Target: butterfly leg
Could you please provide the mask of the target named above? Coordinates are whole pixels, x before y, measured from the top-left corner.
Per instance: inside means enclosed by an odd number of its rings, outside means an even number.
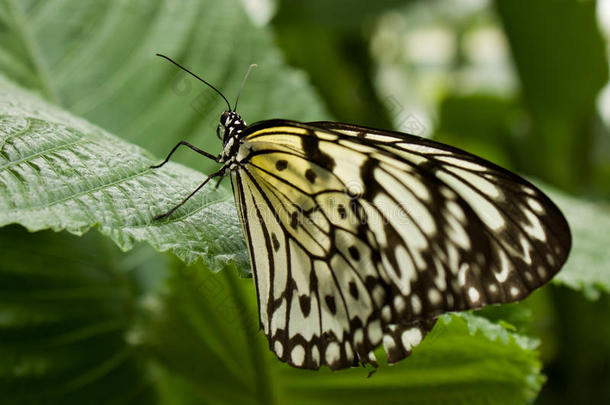
[[[221,176],[216,183],[215,188],[215,190],[219,188],[217,187],[219,187],[221,183],[224,178],[224,176]]]
[[[218,162],[221,156],[215,156],[198,148],[191,144],[185,141],[181,141],[175,145],[162,163],[155,165],[149,167],[154,169],[162,166],[168,162],[170,158],[173,154],[179,147],[184,145],[188,147],[194,151],[208,158]]]
[[[157,220],[165,218],[172,214],[176,210],[183,205],[192,197],[212,179],[219,176],[223,176],[225,174],[226,168],[224,165],[220,170],[210,175],[191,193],[178,204],[171,209],[165,213],[155,216],[153,220]]]

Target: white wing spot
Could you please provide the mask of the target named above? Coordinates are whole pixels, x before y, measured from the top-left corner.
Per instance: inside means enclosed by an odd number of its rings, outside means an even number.
[[[446,187],[441,187],[440,190],[441,194],[447,199],[452,200],[456,198],[456,194],[453,191]]]
[[[530,265],[532,264],[531,253],[531,246],[528,240],[523,236],[522,235],[519,239],[523,250],[523,258],[526,263]]]
[[[484,171],[488,170],[485,167],[473,162],[463,159],[459,159],[453,156],[440,156],[435,158],[436,159],[464,168],[476,171]]]
[[[405,310],[406,305],[403,297],[399,295],[396,295],[394,298],[394,305],[396,312],[400,314],[401,313]]]
[[[533,211],[539,214],[543,214],[544,212],[544,210],[542,206],[538,201],[533,198],[528,198],[527,201],[528,205],[530,206]]]
[[[316,136],[320,138],[321,139],[329,141],[335,141],[339,138],[338,137],[337,135],[329,134],[325,132],[320,131],[316,131]],[[353,132],[351,131],[344,131],[347,132]]]
[[[421,341],[423,337],[421,333],[420,329],[415,327],[404,331],[401,337],[401,341],[404,347],[408,351],[414,346],[418,345]]]
[[[325,351],[326,356],[326,360],[327,364],[332,364],[340,359],[340,348],[337,342],[332,342],[327,345],[326,352]]]
[[[392,317],[391,308],[387,305],[383,307],[381,311],[381,316],[385,323],[386,322],[390,322]]]
[[[283,346],[281,342],[276,340],[274,346],[274,350],[278,357],[282,357],[283,353]]]
[[[356,136],[362,132],[357,131],[342,129],[341,128],[341,132],[347,135],[354,136]],[[323,132],[321,132],[321,134],[326,134]]]
[[[509,266],[508,259],[504,251],[499,251],[500,261],[500,272],[494,272],[496,279],[501,283],[505,282],[507,280],[509,271]]]
[[[532,188],[524,185],[521,187],[521,191],[527,194],[531,195],[535,195],[536,193]]]
[[[479,189],[478,191],[474,189],[468,184],[463,182],[460,178],[446,172],[438,172],[437,177],[446,184],[450,186],[467,202],[486,225],[491,229],[497,231],[505,227],[505,219],[499,211],[496,206],[483,197],[480,192],[488,195],[493,194],[493,188],[484,191]]]
[[[462,223],[466,222],[466,218],[463,210],[462,209],[455,201],[449,200],[446,205],[449,212],[451,214]]]
[[[385,163],[381,163],[381,167],[388,171],[398,178],[399,181],[404,184],[420,199],[426,201],[430,201],[430,194],[428,189],[423,181],[418,177],[416,173],[397,170],[392,165]]]
[[[396,146],[408,151],[411,151],[426,154],[434,154],[449,155],[451,152],[445,150],[419,144],[415,143],[410,143],[403,142],[396,144]]]
[[[418,314],[421,312],[422,308],[421,300],[419,299],[418,295],[414,294],[411,297],[411,302],[412,312],[417,315]]]
[[[346,340],[345,345],[345,358],[350,362],[354,360],[354,350],[352,349],[352,345],[348,342]]]
[[[510,289],[510,294],[514,297],[518,295],[519,293],[519,289],[517,287],[513,286]]]
[[[430,288],[428,291],[428,298],[430,302],[432,305],[436,305],[440,303],[442,299],[442,296],[438,290],[434,288]]]
[[[460,286],[463,287],[466,285],[466,273],[470,267],[469,267],[468,263],[463,263],[459,266],[458,275],[458,281]]]
[[[546,241],[546,234],[544,229],[538,217],[528,210],[527,209],[523,209],[524,214],[529,222],[529,224],[524,224],[524,228],[528,234],[532,235],[532,236],[541,241]]]
[[[293,362],[296,366],[300,366],[303,365],[305,358],[305,351],[302,345],[295,345],[291,352],[291,356],[292,364]]]
[[[358,346],[362,344],[364,339],[363,330],[360,328],[354,331],[354,342],[356,346]]]
[[[479,291],[475,288],[474,287],[470,287],[468,291],[468,295],[471,301],[474,303],[478,302],[480,297]]]
[[[447,240],[446,243],[446,251],[448,256],[446,262],[448,265],[449,269],[454,275],[458,274],[462,267],[459,262],[460,258],[460,255],[455,245]],[[467,268],[468,268],[468,264],[462,264]]]
[[[539,266],[537,269],[538,273],[540,277],[540,278],[544,279],[546,277],[547,273],[546,269],[542,266]]]
[[[311,350],[313,362],[317,365],[316,366],[320,364],[320,356],[319,352],[318,347],[314,345]]]
[[[372,294],[374,300],[377,305],[382,305],[384,301],[385,297],[385,292],[383,288],[383,287],[379,286],[374,287]]]
[[[422,267],[426,264],[424,260],[418,260],[419,252],[423,251],[428,248],[428,240],[425,234],[420,231],[415,222],[413,222],[409,216],[403,215],[396,215],[403,211],[397,212],[397,206],[389,196],[385,193],[380,193],[373,199],[373,205],[377,207],[384,215],[390,223],[400,235],[402,239],[409,242],[408,248],[413,254],[415,260],[418,267]]]
[[[344,345],[345,347],[346,358],[348,361],[352,361],[353,359],[353,352],[351,344],[347,341],[346,341]]]
[[[367,328],[369,340],[373,345],[378,344],[381,339],[383,334],[380,321],[378,319],[373,321],[369,324]]]
[[[448,236],[452,241],[460,247],[465,250],[470,250],[470,240],[465,230],[461,224],[453,217],[450,216],[446,218],[447,222],[445,229]]]
[[[408,295],[411,290],[411,283],[417,279],[417,273],[412,260],[404,246],[400,244],[396,246],[395,251],[396,260],[401,266],[401,278],[396,277],[396,272],[388,272],[390,276],[400,289],[403,295]]]
[[[469,183],[469,187],[474,187],[483,194],[495,199],[500,197],[502,195],[500,189],[495,185],[480,175],[474,174],[470,172],[465,170],[452,167],[444,168],[460,177],[464,180]]]
[[[388,353],[393,349],[395,348],[396,344],[394,339],[389,335],[384,335],[383,340],[384,351],[385,349],[386,353]]]
[[[367,133],[365,137],[367,139],[389,143],[390,142],[395,142],[400,141],[403,139],[396,137],[390,136],[383,134]]]

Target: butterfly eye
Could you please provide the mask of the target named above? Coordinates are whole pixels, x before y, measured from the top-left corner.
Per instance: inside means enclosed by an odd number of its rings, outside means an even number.
[[[220,123],[217,128],[217,137],[221,140],[223,139],[224,133],[224,128]]]

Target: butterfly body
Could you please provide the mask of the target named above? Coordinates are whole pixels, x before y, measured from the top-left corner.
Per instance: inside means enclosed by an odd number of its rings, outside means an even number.
[[[549,280],[561,269],[571,248],[571,234],[565,218],[549,198],[527,180],[484,159],[454,147],[404,133],[335,122],[303,122],[274,119],[248,125],[215,87],[161,54],[220,94],[229,108],[221,116],[217,134],[224,148],[217,157],[183,141],[174,147],[161,166],[181,144],[223,165],[178,205],[155,219],[168,217],[212,178],[230,174],[236,205],[249,252],[258,301],[260,326],[277,358],[299,368],[316,369],[325,366],[335,369],[376,362],[373,350],[383,344],[389,364],[407,357],[443,313],[521,300]]]

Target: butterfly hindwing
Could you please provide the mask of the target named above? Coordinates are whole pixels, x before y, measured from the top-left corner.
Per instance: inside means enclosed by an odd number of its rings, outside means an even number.
[[[270,347],[280,359],[298,367],[317,369],[324,363],[335,369],[357,364],[351,337],[346,335],[350,331],[348,308],[340,282],[345,282],[351,271],[338,271],[339,278],[330,270],[330,266],[320,253],[321,246],[309,239],[299,242],[299,233],[293,234],[286,228],[291,228],[291,221],[285,218],[274,194],[275,190],[261,179],[254,180],[249,173],[235,174],[237,189],[242,196],[247,238],[249,242],[258,295],[261,327],[269,339]],[[370,312],[372,307],[364,305],[363,310]],[[349,308],[351,312],[356,311],[357,305]],[[365,312],[361,315],[367,319],[370,314]],[[361,301],[366,300],[363,293]]]
[[[315,369],[325,364],[333,368],[349,367],[360,362],[374,362],[371,351],[383,342],[390,363],[404,358],[432,326],[434,318],[442,313],[521,299],[551,278],[561,266],[569,249],[569,231],[561,213],[539,190],[521,178],[486,161],[459,150],[417,137],[336,123],[302,123],[274,120],[249,126],[244,140],[250,149],[249,160],[233,173],[233,185],[249,245],[257,288],[261,326],[277,356],[295,366]]]

